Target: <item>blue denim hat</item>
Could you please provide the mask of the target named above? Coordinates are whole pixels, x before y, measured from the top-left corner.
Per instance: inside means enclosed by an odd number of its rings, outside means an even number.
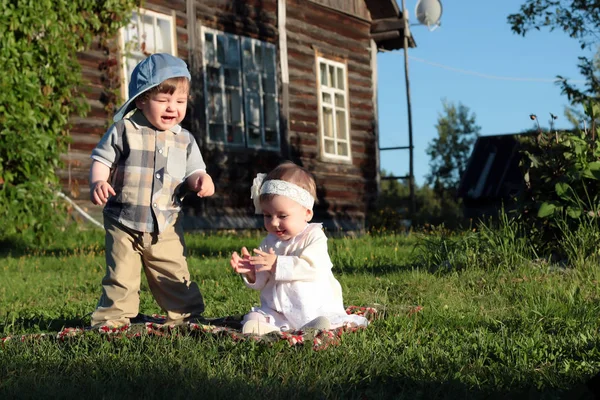
[[[139,63],[133,70],[129,84],[129,99],[118,109],[113,118],[114,122],[121,120],[130,111],[135,107],[135,99],[140,95],[150,89],[157,86],[167,79],[177,77],[185,77],[189,80],[192,80],[185,61],[166,53],[157,53],[151,55]]]

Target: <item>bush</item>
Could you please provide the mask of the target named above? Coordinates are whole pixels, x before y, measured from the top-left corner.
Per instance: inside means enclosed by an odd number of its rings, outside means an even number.
[[[593,230],[597,229],[599,214],[598,205],[600,190],[598,183],[600,176],[600,131],[594,122],[600,113],[600,105],[595,104],[586,106],[586,114],[592,122],[590,129],[579,129],[563,132],[538,130],[537,134],[522,136],[521,141],[522,165],[527,189],[522,194],[520,214],[524,221],[531,229],[531,233],[535,246],[544,252],[561,252],[561,244],[567,231],[577,231],[583,226],[597,225]],[[531,119],[536,120],[536,116],[532,114]]]
[[[381,180],[381,191],[374,208],[369,212],[367,224],[371,232],[406,232],[410,227],[417,228],[443,225],[447,228],[455,229],[465,224],[461,208],[461,199],[456,199],[447,191],[438,193],[427,185],[415,186],[415,193],[416,213],[410,215],[410,203],[409,188],[407,184],[394,180]],[[384,170],[382,176],[389,176]]]
[[[60,167],[60,155],[66,152],[69,140],[69,117],[73,114],[86,115],[87,106],[79,89],[83,83],[76,53],[87,47],[95,37],[107,39],[113,37],[119,28],[129,20],[129,14],[135,5],[135,0],[77,0],[69,1],[37,0],[0,0],[0,88],[0,150],[0,237],[23,235],[31,239],[47,239],[57,227],[62,226],[66,215],[65,208],[55,195],[59,188],[59,181],[54,171]]]

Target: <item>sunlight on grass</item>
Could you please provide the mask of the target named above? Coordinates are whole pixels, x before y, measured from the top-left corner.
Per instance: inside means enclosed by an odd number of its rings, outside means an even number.
[[[66,397],[111,386],[106,395],[153,396],[174,380],[187,391],[200,391],[207,397],[247,398],[250,394],[262,397],[319,398],[485,398],[497,392],[515,399],[534,390],[540,398],[567,393],[600,370],[598,307],[600,296],[598,267],[584,263],[575,270],[536,260],[517,241],[505,239],[499,247],[500,233],[488,230],[482,234],[471,232],[454,234],[368,235],[357,238],[332,238],[329,243],[335,274],[341,283],[346,305],[373,306],[378,310],[378,317],[365,331],[344,335],[341,345],[316,353],[308,346],[291,348],[286,344],[268,346],[216,337],[145,337],[108,341],[100,337],[68,340],[7,341],[0,349],[0,376],[10,377],[0,382],[0,392],[11,398],[26,386],[34,396]],[[51,250],[4,254],[0,274],[0,331],[4,336],[58,331],[64,326],[86,325],[98,299],[104,263],[101,235],[85,235],[56,242]],[[207,318],[241,314],[259,303],[258,292],[247,289],[227,263],[232,250],[259,245],[260,233],[241,235],[187,234],[190,271],[205,297]],[[161,313],[143,280],[140,311],[147,314]]]

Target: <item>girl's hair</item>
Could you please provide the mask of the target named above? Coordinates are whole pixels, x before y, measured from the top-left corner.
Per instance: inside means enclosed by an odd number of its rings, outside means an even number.
[[[172,94],[180,87],[185,87],[189,92],[189,80],[185,77],[174,77],[165,80],[158,85],[148,90],[140,95],[139,98],[141,100],[146,100],[151,96],[158,93],[163,93]]]
[[[294,184],[304,189],[310,193],[317,203],[316,181],[314,175],[306,169],[290,161],[285,161],[268,173],[263,182],[270,180],[283,180]],[[274,197],[274,194],[261,194],[260,201],[268,200]]]

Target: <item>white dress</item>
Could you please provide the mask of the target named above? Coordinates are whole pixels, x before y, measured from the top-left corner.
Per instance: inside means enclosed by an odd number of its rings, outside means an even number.
[[[310,223],[301,233],[286,241],[279,240],[275,235],[269,234],[260,245],[261,250],[267,252],[272,248],[278,256],[274,275],[268,271],[257,272],[255,283],[249,283],[244,275],[244,282],[248,287],[261,291],[260,298],[261,306],[251,309],[270,318],[270,323],[284,330],[298,330],[307,323],[320,316],[328,317],[332,329],[346,324],[366,326],[368,322],[365,317],[346,314],[343,302],[341,286],[332,273],[332,266],[327,247],[327,238],[320,223]]]

